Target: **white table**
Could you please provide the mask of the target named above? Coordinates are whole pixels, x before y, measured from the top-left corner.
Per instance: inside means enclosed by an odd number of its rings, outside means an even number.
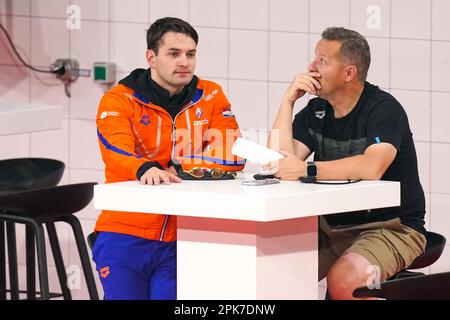
[[[317,275],[318,265],[317,216],[334,213],[400,205],[400,182],[366,181],[344,185],[314,185],[283,181],[279,184],[254,187],[242,186],[239,180],[228,181],[187,181],[177,184],[155,186],[143,185],[136,181],[107,184],[95,186],[94,205],[96,209],[157,213],[177,215],[178,233],[177,255],[178,271],[178,299],[318,299]]]

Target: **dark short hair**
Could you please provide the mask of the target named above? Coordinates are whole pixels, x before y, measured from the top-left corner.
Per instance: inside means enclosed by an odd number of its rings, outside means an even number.
[[[147,49],[152,50],[157,54],[160,46],[161,41],[163,37],[167,32],[171,32],[180,33],[185,35],[191,38],[198,44],[198,35],[196,31],[190,24],[183,20],[178,18],[172,17],[166,17],[157,20],[151,25],[147,31]]]
[[[341,44],[340,53],[345,61],[356,65],[359,71],[358,78],[363,83],[366,79],[371,60],[370,49],[369,45],[366,39],[360,34],[358,32],[340,27],[329,27],[323,31],[321,39],[333,41],[331,40],[339,41]]]

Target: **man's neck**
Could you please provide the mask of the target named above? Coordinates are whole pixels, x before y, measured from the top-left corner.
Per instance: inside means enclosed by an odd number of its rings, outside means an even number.
[[[184,86],[172,86],[170,85],[166,82],[161,79],[152,72],[150,75],[151,75],[151,79],[162,88],[168,91],[169,95],[169,97],[171,97],[179,93],[183,90]]]
[[[353,85],[349,85],[342,90],[336,95],[328,100],[334,111],[335,118],[340,118],[344,117],[348,114],[354,109],[360,98],[364,88],[364,83],[360,83],[358,82]]]

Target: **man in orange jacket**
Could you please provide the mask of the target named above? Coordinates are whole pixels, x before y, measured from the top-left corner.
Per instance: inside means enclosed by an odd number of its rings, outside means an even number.
[[[194,28],[186,22],[177,18],[163,18],[154,22],[147,31],[147,58],[150,68],[135,70],[104,95],[100,103],[97,117],[98,139],[105,166],[106,183],[133,180],[152,185],[178,183],[182,181],[178,175],[179,170],[197,172],[212,169],[225,171],[238,171],[243,169],[244,161],[231,155],[231,146],[239,133],[238,126],[229,103],[220,86],[215,83],[198,78],[194,74],[198,36]],[[103,211],[96,222],[97,239],[93,248],[93,255],[104,291],[106,299],[176,299],[176,217],[167,215],[110,211]]]

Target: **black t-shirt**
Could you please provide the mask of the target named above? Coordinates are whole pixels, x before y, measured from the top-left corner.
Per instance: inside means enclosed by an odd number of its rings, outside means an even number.
[[[355,108],[343,118],[335,118],[333,109],[327,101],[320,98],[315,98],[309,101],[308,105],[297,114],[293,122],[293,137],[304,144],[313,152],[315,161],[329,161],[362,154],[372,144],[384,142],[391,144],[397,149],[397,154],[394,160],[380,180],[399,181],[401,185],[401,203],[400,207],[385,208],[335,214],[323,216],[330,225],[339,225],[360,224],[378,221],[383,221],[399,217],[403,224],[407,225],[424,234],[425,199],[423,190],[419,180],[416,153],[411,131],[406,113],[398,101],[388,93],[371,84],[366,82],[361,96]]]

